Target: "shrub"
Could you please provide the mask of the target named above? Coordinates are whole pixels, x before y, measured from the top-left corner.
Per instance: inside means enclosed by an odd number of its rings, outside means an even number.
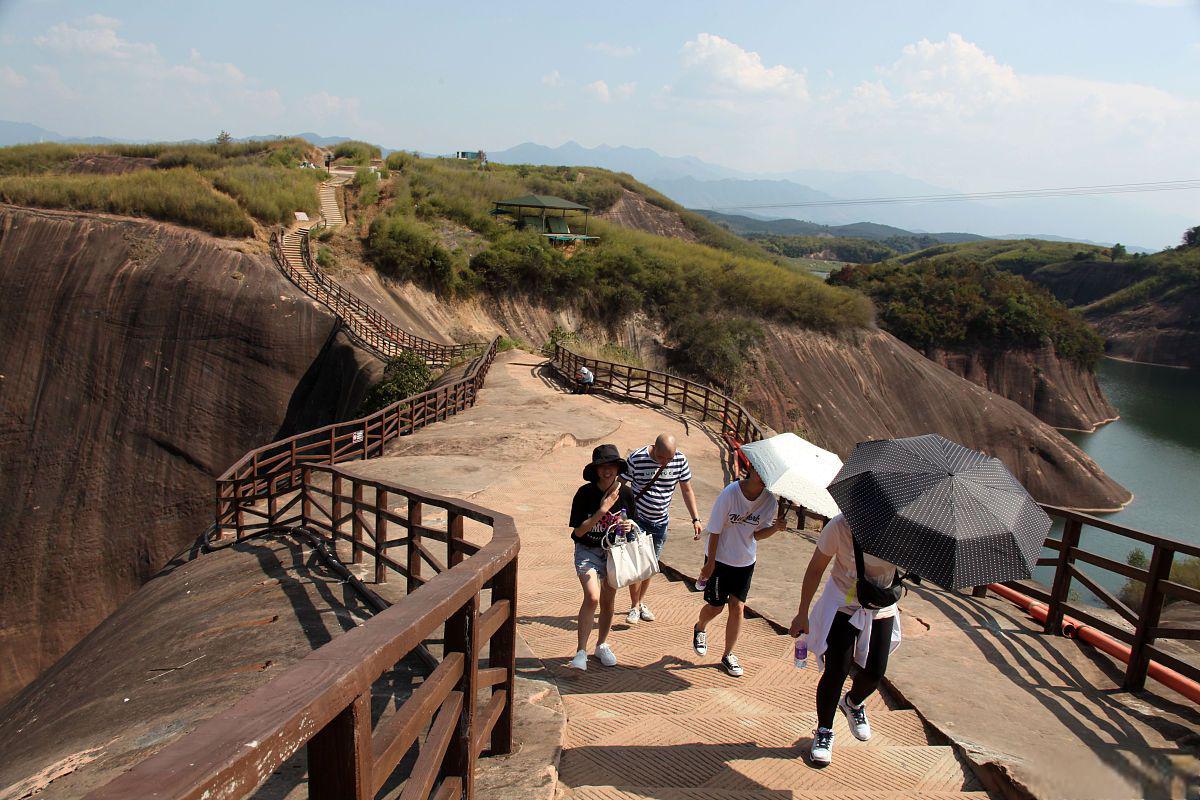
[[[194,169],[180,169],[132,172],[120,175],[72,175],[12,176],[0,178],[0,200],[11,204],[105,212],[146,217],[191,226],[221,236],[247,236],[253,233],[252,222],[232,199],[213,192],[211,184]]]
[[[450,294],[454,292],[456,272],[454,261],[448,252],[438,244],[431,231],[420,223],[399,214],[383,214],[372,220],[366,242],[366,256],[381,272],[399,280],[416,280]]]
[[[1200,558],[1176,556],[1171,568],[1170,579],[1195,589],[1200,589]],[[1118,598],[1128,606],[1136,610],[1140,607],[1146,587],[1142,581],[1128,578],[1118,593]],[[1135,549],[1127,555],[1126,563],[1136,568],[1147,569],[1150,560],[1142,549]],[[1179,602],[1179,598],[1167,597],[1164,604]]]
[[[381,158],[381,149],[377,146],[362,141],[348,140],[335,146],[333,154],[335,159],[343,158],[358,166],[368,166],[373,158]]]
[[[362,415],[369,414],[384,408],[398,401],[425,391],[433,376],[422,358],[414,353],[405,351],[389,361],[384,371],[383,379],[370,390],[364,399],[360,409]]]
[[[668,361],[673,368],[706,382],[713,383],[730,391],[736,391],[742,384],[748,352],[761,341],[763,334],[762,328],[748,319],[736,318],[718,318],[694,312],[677,319],[670,328],[671,337],[678,343],[669,356]]]
[[[327,247],[319,247],[316,260],[318,265],[325,269],[331,268],[336,264],[336,260],[331,250]]]
[[[253,164],[224,167],[207,173],[216,188],[234,197],[252,216],[266,224],[288,224],[294,221],[294,211],[304,211],[314,215],[319,209],[317,186],[323,174],[317,171]]]
[[[357,202],[358,208],[366,208],[374,205],[378,202],[380,194],[378,174],[366,167],[360,167],[356,171],[351,185],[358,190]]]
[[[414,158],[409,153],[401,151],[394,151],[388,155],[385,162],[387,169],[399,172],[403,172],[414,164]]]

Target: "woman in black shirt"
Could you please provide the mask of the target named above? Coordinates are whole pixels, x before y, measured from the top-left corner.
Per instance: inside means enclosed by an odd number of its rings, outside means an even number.
[[[598,640],[595,655],[604,666],[615,666],[616,658],[606,640],[611,627],[616,590],[606,579],[607,556],[602,546],[604,537],[612,528],[626,534],[631,530],[635,509],[635,501],[631,490],[617,479],[627,466],[615,445],[605,444],[593,449],[592,462],[583,469],[583,478],[589,482],[578,489],[573,499],[570,519],[571,535],[575,545],[575,567],[584,593],[578,617],[578,650],[570,665],[581,670],[587,670],[587,646],[597,605],[600,610]]]

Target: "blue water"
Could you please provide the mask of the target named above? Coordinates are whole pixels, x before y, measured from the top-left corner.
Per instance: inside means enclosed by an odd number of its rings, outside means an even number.
[[[1065,435],[1096,461],[1110,476],[1135,494],[1133,502],[1120,512],[1097,515],[1139,530],[1200,544],[1200,370],[1186,370],[1103,359],[1097,370],[1099,384],[1122,417],[1091,434],[1066,431]],[[1124,562],[1137,543],[1100,531],[1085,528],[1081,546],[1090,551]],[[1106,588],[1116,591],[1124,582],[1124,578],[1103,570],[1084,568]],[[1050,568],[1040,568],[1036,577],[1048,583]],[[1148,556],[1150,547],[1141,547]]]

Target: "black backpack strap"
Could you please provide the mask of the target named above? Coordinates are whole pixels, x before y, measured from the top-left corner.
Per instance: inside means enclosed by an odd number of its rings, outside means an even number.
[[[854,551],[857,574],[857,579],[862,580],[866,578],[863,552],[858,542],[852,537],[852,543]]]

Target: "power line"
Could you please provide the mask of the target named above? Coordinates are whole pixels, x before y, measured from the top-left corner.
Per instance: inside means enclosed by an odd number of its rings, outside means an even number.
[[[735,205],[703,209],[715,211],[819,207],[915,203],[948,202],[971,200],[987,200],[1064,197],[1189,190],[1200,189],[1200,179],[1181,180],[1068,187],[911,196],[883,197],[854,199],[805,201],[788,203]]]

